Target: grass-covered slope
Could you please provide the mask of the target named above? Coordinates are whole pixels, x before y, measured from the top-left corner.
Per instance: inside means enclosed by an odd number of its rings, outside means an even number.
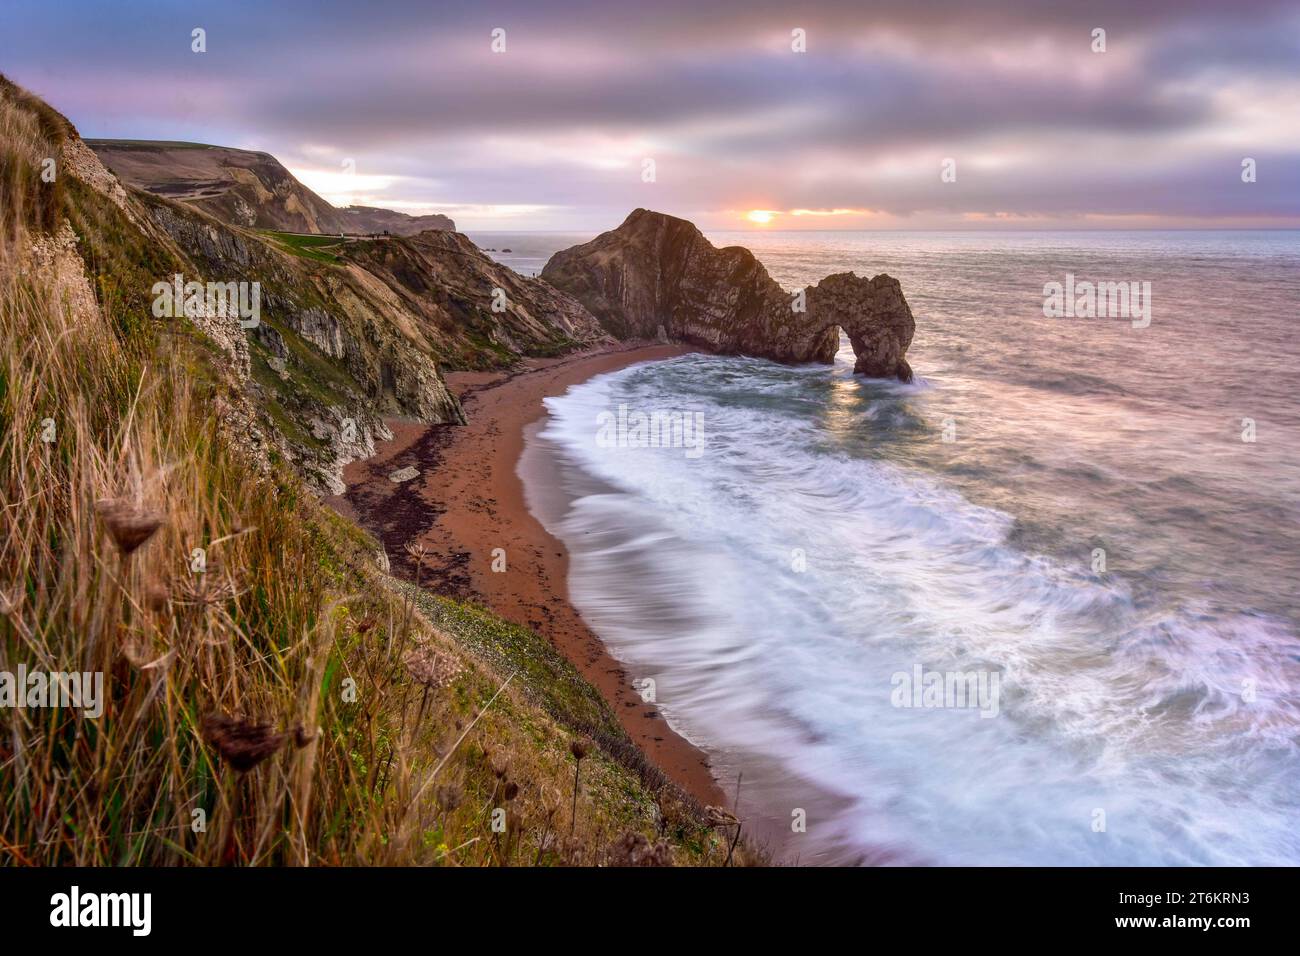
[[[644,763],[598,695],[541,639],[472,607],[440,601],[381,572],[373,539],[322,506],[287,463],[248,438],[266,424],[221,328],[149,315],[149,288],[160,274],[197,264],[145,205],[87,160],[72,128],[48,106],[0,79],[0,502],[0,670],[102,674],[102,714],[58,703],[0,707],[0,863],[12,865],[325,864],[516,865],[587,863],[722,863],[732,831],[709,827],[696,807]],[[58,174],[48,183],[39,174],[52,157]]]

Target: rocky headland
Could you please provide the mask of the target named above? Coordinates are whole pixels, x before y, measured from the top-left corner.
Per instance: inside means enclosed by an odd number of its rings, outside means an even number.
[[[916,325],[898,280],[883,274],[868,280],[851,272],[830,275],[817,284],[792,293],[783,289],[749,250],[738,246],[717,249],[687,220],[638,208],[616,229],[552,256],[540,277],[581,302],[610,333],[622,338],[651,338],[663,332],[668,338],[720,354],[745,354],[787,363],[831,362],[838,347],[838,328],[846,331],[857,357],[855,371],[866,376],[912,380],[906,356]]]

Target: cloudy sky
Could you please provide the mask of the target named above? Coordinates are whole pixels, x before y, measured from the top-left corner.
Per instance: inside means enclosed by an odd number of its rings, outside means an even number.
[[[705,228],[1003,228],[1300,227],[1300,1],[1094,0],[1087,2],[816,2],[617,0],[601,2],[217,2],[3,0],[0,10],[0,70],[68,115],[84,136],[197,141],[269,151],[327,199],[451,215],[462,229],[604,230],[640,205],[691,218]],[[1255,159],[1257,182],[1242,183],[1242,161]],[[192,52],[193,29],[206,30],[206,53]],[[792,50],[795,29],[805,31],[806,53]],[[1105,52],[1093,52],[1096,29],[1105,30]],[[504,30],[504,53],[492,49],[496,29]]]

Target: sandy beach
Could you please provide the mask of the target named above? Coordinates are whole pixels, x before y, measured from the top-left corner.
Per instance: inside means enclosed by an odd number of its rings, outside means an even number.
[[[624,671],[568,600],[568,553],[530,513],[517,470],[527,427],[545,415],[543,400],[595,375],[644,361],[671,357],[690,351],[679,346],[654,345],[584,353],[547,360],[530,360],[513,372],[450,372],[445,379],[463,403],[470,423],[465,427],[389,422],[395,438],[378,446],[376,456],[349,464],[343,474],[349,490],[329,503],[359,521],[382,539],[396,573],[408,576],[413,572],[403,546],[416,540],[428,549],[423,578],[433,590],[483,604],[505,619],[531,628],[549,639],[608,700],[630,736],[660,768],[699,800],[709,805],[725,802],[703,752],[675,733],[652,705],[643,702]],[[420,470],[418,477],[399,484],[387,476],[409,465]],[[491,571],[495,548],[506,549],[507,573]]]

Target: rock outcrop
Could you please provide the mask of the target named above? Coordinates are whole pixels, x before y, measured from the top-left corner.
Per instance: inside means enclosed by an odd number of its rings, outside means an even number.
[[[638,208],[618,228],[584,244],[554,254],[543,270],[541,278],[580,301],[610,333],[620,338],[655,338],[662,330],[671,338],[724,354],[745,354],[788,363],[831,362],[838,347],[838,328],[846,331],[857,357],[855,371],[864,375],[910,381],[913,373],[905,358],[916,325],[898,281],[884,274],[867,280],[850,272],[835,274],[795,294],[783,290],[751,252],[741,247],[715,248],[689,221]]]
[[[551,355],[612,340],[594,316],[578,301],[541,280],[525,277],[490,258],[462,233],[431,230],[410,238],[353,242],[346,248],[346,259],[383,280],[401,301],[402,309],[418,317],[431,340],[443,344],[444,361],[459,368],[500,366],[525,355]]]

